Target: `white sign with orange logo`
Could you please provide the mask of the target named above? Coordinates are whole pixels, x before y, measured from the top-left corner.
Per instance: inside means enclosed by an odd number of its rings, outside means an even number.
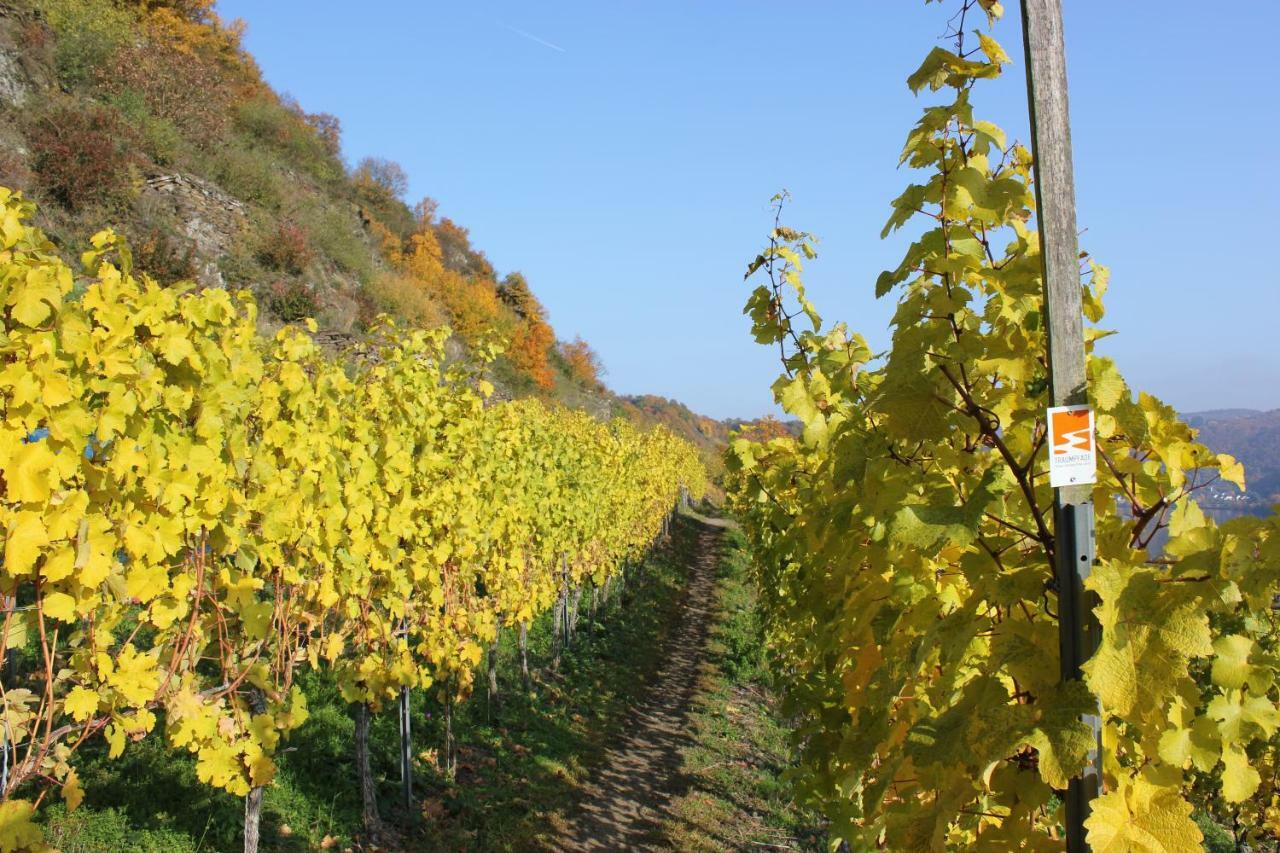
[[[1086,405],[1048,408],[1050,485],[1055,488],[1067,486],[1090,484],[1096,482],[1096,442],[1093,411]]]

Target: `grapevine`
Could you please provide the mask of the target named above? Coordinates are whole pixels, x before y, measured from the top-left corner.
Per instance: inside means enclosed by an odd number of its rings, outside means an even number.
[[[0,813],[0,850],[40,847],[36,809],[55,791],[74,809],[84,796],[76,769],[78,750],[93,738],[105,738],[112,759],[155,730],[161,713],[168,745],[194,753],[199,780],[242,797],[257,793],[275,777],[275,751],[307,718],[305,697],[294,682],[299,667],[330,669],[347,699],[373,714],[400,690],[442,684],[456,697],[467,694],[483,652],[502,624],[526,624],[551,606],[567,560],[573,584],[602,583],[654,541],[683,489],[700,496],[706,480],[693,448],[660,427],[646,432],[531,400],[494,404],[479,367],[446,361],[447,330],[400,329],[388,321],[351,353],[327,354],[312,339],[313,324],[262,338],[252,297],[135,277],[127,244],[109,230],[96,235],[77,272],[29,222],[36,209],[18,194],[0,187],[0,292],[4,324],[0,347],[0,435],[3,643],[23,664],[0,683],[6,769]]]
[[[966,30],[980,14],[993,28],[1002,13],[998,2],[965,0],[953,24],[954,50],[936,46],[908,81],[911,90],[948,93],[944,102],[927,107],[906,141],[900,161],[924,174],[894,201],[885,234],[915,222],[925,225],[897,267],[880,275],[874,292],[897,297],[890,351],[879,356],[842,324],[826,327],[802,288],[802,266],[816,256],[816,240],[780,220],[746,275],[761,278],[746,306],[757,342],[780,348],[784,371],[773,387],[777,402],[804,425],[801,437],[734,442],[728,457],[731,499],[754,547],[770,646],[797,727],[797,791],[830,818],[832,835],[856,849],[1057,849],[1063,835],[1059,795],[1082,766],[1091,736],[1079,717],[1101,701],[1105,790],[1086,825],[1093,850],[1200,850],[1201,833],[1191,817],[1194,792],[1208,787],[1260,840],[1276,836],[1275,809],[1259,799],[1262,768],[1273,767],[1278,729],[1275,596],[1280,580],[1280,537],[1275,516],[1216,524],[1197,507],[1196,493],[1219,479],[1244,486],[1244,470],[1233,458],[1207,450],[1167,404],[1130,388],[1111,360],[1096,353],[1108,270],[1088,258],[1082,270],[1090,401],[1096,413],[1101,465],[1094,493],[1099,561],[1087,583],[1100,601],[1101,644],[1080,682],[1060,683],[1051,507],[1045,444],[1047,368],[1031,153],[972,112],[971,93],[978,82],[998,76],[1010,58],[988,32]]]

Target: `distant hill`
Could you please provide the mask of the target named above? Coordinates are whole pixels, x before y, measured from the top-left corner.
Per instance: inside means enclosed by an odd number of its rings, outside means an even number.
[[[788,434],[799,435],[801,425],[796,421],[781,421],[772,417],[749,419],[736,418],[717,420],[697,413],[681,402],[655,395],[631,395],[615,397],[615,412],[641,424],[662,424],[700,449],[708,471],[715,475],[721,472],[723,463],[721,456],[733,435],[740,433],[757,440]]]
[[[1225,409],[1183,414],[1187,423],[1199,431],[1199,440],[1215,452],[1228,453],[1240,460],[1245,465],[1248,489],[1245,502],[1247,511],[1263,511],[1268,506],[1280,501],[1280,409],[1265,411],[1242,409]]]

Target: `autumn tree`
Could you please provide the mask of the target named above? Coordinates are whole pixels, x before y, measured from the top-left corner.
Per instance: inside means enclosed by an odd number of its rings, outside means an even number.
[[[495,280],[495,271],[485,255],[472,247],[468,230],[445,216],[434,227],[435,234],[442,248],[444,262],[447,267],[472,277],[491,280]]]
[[[500,300],[507,305],[522,319],[545,319],[545,311],[534,295],[525,277],[519,272],[512,272],[507,275],[498,286],[497,291]]]
[[[388,158],[366,157],[359,162],[351,178],[360,192],[369,195],[371,199],[383,204],[400,198],[408,191],[408,176],[402,166]]]
[[[413,234],[408,241],[401,265],[403,272],[434,298],[443,304],[453,319],[453,328],[466,340],[474,342],[497,328],[500,310],[497,293],[491,282],[468,277],[445,267],[442,247],[433,229],[424,229]]]
[[[517,370],[531,378],[540,389],[549,390],[554,383],[548,357],[555,342],[554,332],[547,322],[545,309],[534,295],[525,277],[519,271],[508,274],[498,286],[496,292],[499,299],[514,314],[518,321],[512,334],[511,345],[508,356]]]
[[[341,122],[337,116],[325,112],[309,113],[304,110],[294,101],[297,114],[303,121],[316,135],[327,154],[332,157],[338,157],[341,153]]]
[[[572,379],[584,387],[595,388],[601,385],[600,377],[604,372],[602,364],[598,356],[580,336],[576,336],[572,342],[565,342],[561,344],[561,354],[565,361]]]
[[[412,211],[414,219],[420,230],[424,230],[433,224],[438,210],[439,202],[429,196],[425,196],[415,204]]]
[[[214,8],[216,0],[141,0],[137,5],[141,6],[146,12],[152,12],[163,9],[173,13],[182,18],[195,23],[206,24],[215,18]]]
[[[522,321],[512,333],[511,343],[507,354],[514,367],[533,381],[536,386],[543,390],[550,390],[554,385],[554,379],[548,359],[548,354],[555,342],[554,333],[550,326],[539,319]]]
[[[771,414],[753,421],[743,424],[734,437],[761,444],[766,443],[774,439],[792,437],[792,433],[785,424]]]

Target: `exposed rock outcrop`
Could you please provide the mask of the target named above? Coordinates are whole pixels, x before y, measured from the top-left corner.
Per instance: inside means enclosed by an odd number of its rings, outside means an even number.
[[[183,234],[193,242],[197,259],[197,280],[203,286],[225,286],[217,261],[230,251],[236,240],[241,239],[248,225],[248,214],[246,205],[210,183],[185,174],[166,174],[147,179],[144,193],[166,206],[179,223]]]
[[[52,58],[47,43],[49,35],[43,23],[27,12],[20,11],[8,3],[0,2],[0,107],[19,107],[31,94],[54,87]]]

